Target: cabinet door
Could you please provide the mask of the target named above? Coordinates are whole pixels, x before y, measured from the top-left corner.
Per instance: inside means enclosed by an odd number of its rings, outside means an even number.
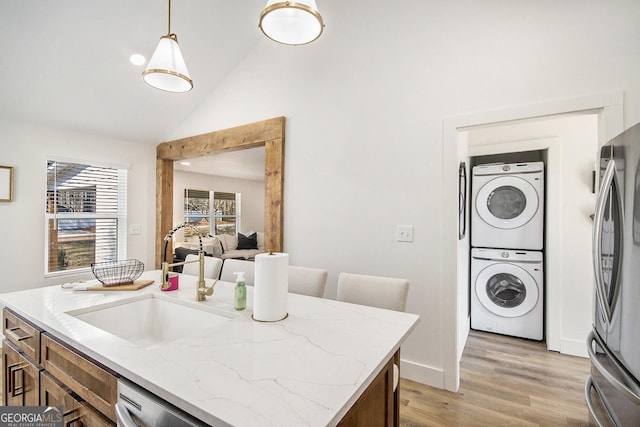
[[[41,368],[23,354],[8,340],[4,340],[2,347],[4,372],[3,379],[4,388],[3,393],[3,402],[5,406],[39,406],[39,372]]]
[[[41,405],[52,406],[63,406],[64,425],[68,427],[99,427],[114,426],[115,424],[94,410],[84,402],[74,396],[70,390],[59,382],[46,371],[42,371],[40,378],[40,389]]]
[[[71,395],[69,389],[65,387],[49,374],[45,371],[41,371],[40,376],[40,401],[42,406],[60,406],[63,408],[63,412],[65,425],[69,423],[69,418],[74,417],[77,407],[77,402]]]
[[[114,422],[108,419],[90,406],[85,402],[81,402],[78,409],[77,417],[70,420],[67,425],[70,427],[115,427],[116,425]]]
[[[45,369],[64,384],[81,398],[110,419],[115,421],[115,411],[117,380],[115,376],[97,364],[59,342],[44,332],[41,339],[42,347],[41,353],[42,363]]]
[[[394,363],[394,356],[385,365],[369,386],[351,408],[338,424],[338,427],[389,427],[398,425],[396,394],[393,389]]]

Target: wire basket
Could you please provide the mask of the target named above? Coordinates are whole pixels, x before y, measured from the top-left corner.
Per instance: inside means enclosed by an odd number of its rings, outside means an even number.
[[[91,268],[94,275],[104,286],[111,286],[128,284],[132,284],[144,271],[144,265],[141,261],[133,259],[128,260],[104,262],[98,263],[92,263]]]

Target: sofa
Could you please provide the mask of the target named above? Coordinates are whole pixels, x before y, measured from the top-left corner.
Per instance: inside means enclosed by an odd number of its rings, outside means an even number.
[[[238,259],[253,260],[256,254],[265,253],[264,242],[264,233],[251,231],[246,233],[238,233],[234,235],[222,234],[214,236],[210,236],[202,237],[202,246],[206,255],[226,259]],[[184,260],[183,256],[185,256],[189,253],[197,253],[199,249],[199,239],[195,236],[184,242],[176,242],[174,245],[174,262],[179,262]]]
[[[224,259],[238,259],[253,260],[257,254],[263,253],[265,252],[264,241],[264,233],[251,231],[247,233],[238,233],[235,235],[222,234],[216,236],[220,241],[222,248],[222,254],[220,257]]]

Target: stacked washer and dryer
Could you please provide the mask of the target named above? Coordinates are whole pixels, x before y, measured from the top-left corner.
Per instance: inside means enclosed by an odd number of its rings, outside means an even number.
[[[537,340],[543,340],[544,320],[543,245],[544,229],[544,162],[529,162],[528,163],[486,164],[474,166],[472,174],[471,263],[471,325],[472,329]]]

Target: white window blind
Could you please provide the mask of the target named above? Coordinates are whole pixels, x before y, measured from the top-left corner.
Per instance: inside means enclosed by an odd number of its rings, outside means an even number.
[[[47,163],[47,185],[45,209],[46,247],[45,273],[49,274],[64,271],[75,271],[89,268],[93,262],[113,261],[126,258],[126,205],[127,169],[60,161],[50,160]]]

